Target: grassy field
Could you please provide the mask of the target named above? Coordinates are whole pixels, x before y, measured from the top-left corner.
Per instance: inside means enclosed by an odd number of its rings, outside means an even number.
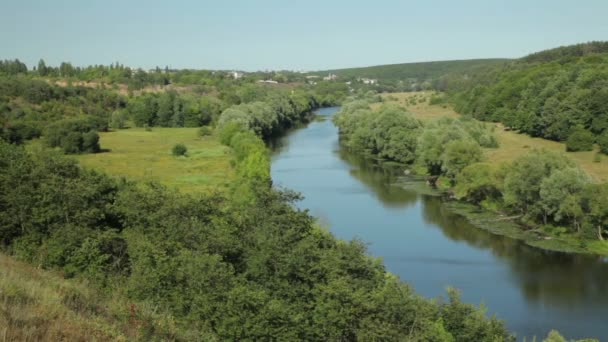
[[[565,150],[565,144],[540,138],[533,138],[527,135],[505,130],[501,124],[487,123],[496,127],[495,132],[501,146],[496,149],[487,149],[486,154],[489,160],[497,163],[508,162],[526,153],[531,149],[544,149],[566,153]],[[384,94],[383,97],[386,103],[395,103],[405,107],[420,119],[426,121],[438,118],[444,116],[456,117],[460,115],[453,110],[449,106],[433,105],[428,105],[428,99],[432,93],[430,92],[419,92],[415,93],[402,93]],[[597,151],[590,151],[588,152],[568,152],[567,155],[576,162],[597,182],[608,182],[608,156],[602,155],[600,162],[593,161]],[[417,99],[416,104],[412,104],[412,98]],[[382,104],[373,104],[375,108]],[[420,99],[425,99],[425,101],[420,101]]]
[[[82,166],[102,170],[112,175],[124,176],[130,179],[148,181],[157,181],[168,186],[176,187],[184,192],[194,192],[207,191],[224,187],[230,182],[233,174],[230,164],[231,156],[229,148],[220,144],[215,135],[201,138],[197,136],[197,128],[153,128],[150,132],[140,128],[131,128],[100,134],[100,144],[103,149],[109,151],[96,154],[84,154],[77,157]],[[172,147],[179,142],[187,145],[188,151],[186,157],[176,157],[171,154]]]

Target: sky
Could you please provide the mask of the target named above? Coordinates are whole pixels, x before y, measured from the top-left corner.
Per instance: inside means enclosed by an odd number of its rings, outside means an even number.
[[[151,68],[155,66],[177,68],[259,70],[317,70],[396,63],[477,58],[515,58],[548,48],[594,40],[608,40],[608,0],[423,0],[333,0],[175,0],[171,1],[107,0],[0,0],[0,59],[19,59],[33,67],[41,57],[51,66],[67,60],[78,66],[118,62],[133,67]]]

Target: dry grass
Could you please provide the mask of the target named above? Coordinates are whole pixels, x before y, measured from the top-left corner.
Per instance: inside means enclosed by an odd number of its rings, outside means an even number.
[[[129,340],[124,332],[124,327],[109,317],[105,306],[99,304],[95,293],[91,291],[81,284],[64,280],[59,275],[36,269],[27,264],[18,262],[0,253],[0,341],[84,341]]]
[[[17,261],[12,258],[0,253],[0,342],[17,341],[136,341],[163,340],[169,341],[183,338],[172,317],[158,312],[157,308],[144,304],[131,302],[117,289],[110,295],[100,292],[85,282],[74,279],[65,280],[60,273],[38,269],[29,264]]]
[[[222,145],[215,136],[210,136],[201,138],[197,136],[197,128],[154,128],[149,132],[139,127],[100,134],[100,144],[102,148],[110,151],[96,154],[85,154],[77,157],[82,166],[98,169],[116,176],[124,176],[130,179],[148,181],[157,181],[163,184],[174,187],[186,192],[197,192],[213,190],[227,186],[232,179],[233,173],[230,163],[231,157],[230,149]],[[186,157],[174,157],[171,153],[172,146],[180,142],[187,146],[188,150]]]
[[[505,130],[501,124],[488,123],[488,125],[495,126],[495,132],[499,142],[500,147],[496,149],[486,149],[486,155],[491,162],[501,163],[511,161],[522,155],[526,154],[530,149],[545,149],[565,153],[565,144],[540,138],[533,138],[527,135]],[[402,93],[384,94],[383,97],[386,103],[396,103],[406,108],[420,119],[424,121],[435,119],[444,116],[456,117],[460,115],[448,106],[445,108],[440,105],[428,105],[428,99],[433,92],[417,92],[415,93]],[[608,156],[603,156],[599,162],[593,161],[597,151],[590,151],[588,152],[568,152],[567,155],[573,160],[593,178],[597,182],[608,182]],[[420,99],[426,99],[415,104],[412,104],[408,101],[413,97]],[[380,104],[374,104],[374,108],[380,106]]]

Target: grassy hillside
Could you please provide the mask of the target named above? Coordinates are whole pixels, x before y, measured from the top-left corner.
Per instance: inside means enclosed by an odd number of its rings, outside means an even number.
[[[107,297],[89,287],[86,283],[74,280],[66,280],[57,272],[44,271],[29,264],[20,262],[0,253],[0,341],[128,341],[144,339],[145,325],[152,325],[157,337],[171,338],[171,334],[163,336],[158,333],[164,329],[169,321],[163,322],[153,315],[143,314],[142,306],[136,305],[117,294]]]
[[[470,60],[437,61],[429,62],[410,63],[383,65],[354,68],[339,69],[320,71],[313,73],[319,75],[326,75],[331,72],[342,78],[356,78],[360,77],[369,78],[373,78],[381,80],[399,80],[416,79],[420,81],[435,79],[449,73],[457,73],[466,72],[472,69],[486,66],[499,65],[507,61],[507,59],[474,59]]]
[[[530,150],[535,148],[540,149],[544,148],[553,151],[565,153],[566,149],[564,143],[538,138],[531,137],[527,135],[504,129],[503,124],[493,123],[487,123],[496,127],[495,131],[500,145],[498,149],[487,149],[486,154],[490,161],[494,163],[499,163],[513,160],[525,154]],[[455,117],[460,116],[451,107],[438,105],[429,105],[428,100],[433,92],[416,92],[414,93],[406,93],[384,94],[382,95],[385,102],[389,102],[396,103],[405,107],[414,114],[421,120],[428,120],[444,116],[448,116]],[[594,160],[596,153],[595,151],[584,151],[580,152],[570,152],[566,154],[579,164],[584,170],[598,182],[608,182],[608,156],[603,157],[599,162]],[[412,99],[418,99],[414,105]],[[374,104],[374,107],[378,107],[382,104]]]
[[[228,147],[221,145],[216,136],[199,137],[197,134],[198,128],[155,128],[150,131],[140,128],[133,128],[100,134],[100,143],[107,152],[94,154],[85,154],[77,156],[80,164],[86,167],[102,170],[112,175],[147,181],[158,181],[169,186],[174,186],[184,191],[193,192],[208,191],[212,189],[220,188],[229,183],[233,174],[233,170],[230,166],[231,155]],[[176,157],[171,154],[172,147],[180,142],[189,149],[185,157]]]

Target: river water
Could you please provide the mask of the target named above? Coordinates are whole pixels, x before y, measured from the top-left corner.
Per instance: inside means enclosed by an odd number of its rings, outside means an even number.
[[[382,258],[388,270],[410,284],[421,294],[428,297],[446,296],[445,287],[451,286],[461,289],[463,301],[477,304],[484,303],[490,315],[495,313],[519,337],[545,337],[549,330],[556,329],[569,338],[595,337],[608,341],[608,260],[600,257],[554,253],[532,248],[518,241],[494,235],[472,226],[464,219],[448,211],[437,197],[423,195],[396,185],[399,181],[399,174],[358,157],[339,147],[338,131],[331,121],[331,117],[339,108],[324,108],[317,113],[326,118],[293,131],[278,142],[273,155],[271,173],[275,185],[301,192],[305,198],[297,206],[309,210],[338,237],[344,239],[360,239],[368,244],[370,254]]]

